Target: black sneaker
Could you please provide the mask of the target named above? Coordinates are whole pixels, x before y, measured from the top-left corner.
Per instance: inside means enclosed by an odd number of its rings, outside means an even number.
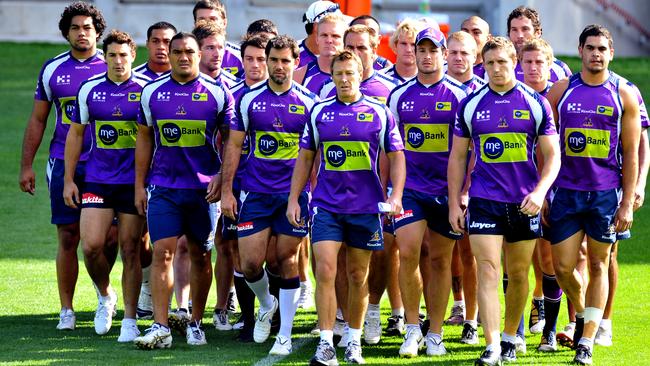
[[[254,326],[253,324],[247,325],[245,322],[244,325],[237,336],[237,341],[244,343],[250,343],[254,341],[253,335],[254,331]]]
[[[543,352],[553,352],[557,351],[557,347],[556,338],[555,332],[551,331],[547,333],[542,335],[541,339],[540,344],[538,347],[538,351]]]
[[[427,334],[429,330],[430,326],[430,322],[429,318],[424,320],[420,322],[420,327],[422,334]]]
[[[592,363],[592,353],[590,349],[586,346],[578,344],[575,349],[576,349],[576,354],[573,361],[577,364],[580,365],[591,365]]]
[[[576,316],[576,324],[573,339],[572,349],[577,349],[578,344],[583,335],[584,327],[584,318],[577,318]]]
[[[503,362],[514,362],[517,360],[516,353],[516,347],[514,343],[507,342],[505,341],[501,341],[500,346],[501,344],[501,352],[500,357]]]
[[[475,360],[474,365],[485,366],[498,366],[502,364],[501,359],[499,354],[491,350],[486,349],[481,355],[478,359]]]
[[[400,337],[403,333],[405,328],[404,321],[404,316],[394,315],[396,316],[390,316],[387,321],[387,325],[384,331],[387,336],[396,336]]]
[[[466,344],[474,345],[479,343],[478,334],[478,330],[468,323],[464,323],[463,329],[460,340],[461,343]]]

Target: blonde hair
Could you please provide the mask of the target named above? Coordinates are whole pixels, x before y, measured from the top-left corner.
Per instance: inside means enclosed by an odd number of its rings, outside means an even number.
[[[408,37],[415,39],[417,35],[425,26],[421,22],[408,18],[400,23],[397,27],[395,31],[392,35],[390,39],[390,46],[393,51],[396,51],[396,46],[399,41],[399,36],[403,34]]]
[[[331,12],[326,14],[319,20],[317,24],[330,23],[340,23],[345,25],[347,23],[344,19],[339,13],[335,12]]]
[[[469,46],[471,46],[469,47],[475,51],[469,53],[475,54],[478,46],[477,47],[476,41],[469,33],[462,31],[458,31],[449,35],[448,39],[447,40],[448,47],[452,40],[455,41],[460,42]]]
[[[504,50],[513,61],[513,63],[517,63],[517,56],[515,47],[513,43],[507,38],[501,36],[495,37],[488,40],[481,51],[481,55],[485,61],[485,54],[489,51],[496,49],[500,49]]]
[[[373,50],[377,48],[378,44],[378,38],[375,30],[365,25],[357,24],[348,28],[345,32],[343,36],[344,42],[349,33],[360,34],[368,34],[370,46]]]
[[[553,51],[550,45],[544,40],[540,38],[534,38],[525,42],[521,50],[519,57],[521,62],[524,52],[531,51],[538,51],[542,52],[545,56],[549,65],[553,63]]]

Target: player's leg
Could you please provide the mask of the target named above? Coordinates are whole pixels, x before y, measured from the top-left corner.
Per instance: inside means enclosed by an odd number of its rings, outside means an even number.
[[[140,259],[140,252],[142,244],[142,233],[144,221],[144,217],[138,215],[137,212],[129,213],[120,212],[118,215],[118,235],[121,251],[121,257],[123,265],[122,278],[122,284],[124,308],[124,316],[119,337],[117,342],[131,342],[140,334],[136,324],[136,308],[142,280],[142,273]]]
[[[477,268],[476,261],[471,249],[468,235],[465,235],[463,238],[457,241],[463,268],[463,273],[462,277],[463,283],[463,290],[465,309],[465,317],[461,339],[461,343],[470,344],[478,344],[477,322],[478,318],[477,287]]]

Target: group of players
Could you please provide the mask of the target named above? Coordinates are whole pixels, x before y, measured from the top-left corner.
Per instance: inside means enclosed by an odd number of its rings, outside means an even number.
[[[311,248],[320,339],[311,365],[338,365],[335,346],[344,347],[348,363],[364,363],[360,341],[376,345],[382,336],[379,301],[386,290],[392,307],[386,333],[405,336],[398,355],[415,358],[423,345],[430,356],[445,355],[442,324],[463,324],[461,343],[478,344],[478,309],[487,347],[475,363],[488,366],[516,360],[516,354],[526,350],[523,313],[528,296],[528,272],[532,263],[537,277],[528,328],[542,335],[538,351],[557,351],[556,340],[575,348],[577,364],[590,364],[594,342],[611,346],[611,308],[617,277],[616,241],[628,238],[634,211],[642,205],[648,165],[647,114],[637,87],[607,69],[614,52],[611,35],[603,26],[588,25],[578,38],[582,70],[573,75],[542,38],[540,18],[534,9],[519,6],[508,16],[508,38],[491,36],[487,22],[474,15],[463,22],[461,31],[445,36],[433,23],[407,19],[399,24],[390,41],[397,58],[394,65],[376,54],[380,24],[367,15],[350,20],[330,1],[313,2],[303,16],[307,36],[301,43],[280,34],[268,19],[251,23],[239,47],[226,42],[227,11],[218,0],[200,0],[193,9],[195,28],[191,33],[179,32],[168,22],[155,23],[147,31],[148,62],[132,68],[137,45],[127,33],[113,30],[103,40],[102,53],[96,47],[106,25],[99,9],[80,1],[66,7],[58,24],[71,49],[45,63],[39,76],[33,110],[25,132],[20,178],[21,190],[35,194],[34,157],[43,137],[52,104],[57,117],[47,170],[53,221],[58,230],[57,278],[62,309],[57,329],[75,329],[72,300],[78,273],[77,248],[81,239],[85,264],[97,292],[96,333],[107,334],[116,313],[117,296],[108,279],[119,249],[124,264],[122,279],[124,313],[118,342],[133,342],[142,349],[171,347],[171,327],[182,331],[191,345],[207,344],[202,322],[212,278],[211,249],[216,248],[217,303],[212,317],[217,330],[240,329],[239,340],[265,343],[274,327],[278,330],[270,354],[290,355],[293,319],[299,305],[310,307],[309,252]],[[556,335],[556,324],[563,291],[571,303],[573,323]],[[501,311],[497,291],[502,264],[506,307],[503,333],[499,333]],[[229,320],[235,292],[243,316],[234,326]],[[152,318],[154,324],[141,336],[135,318]],[[452,286],[455,300],[451,318],[443,320]],[[419,311],[422,294],[427,308],[426,321]],[[169,311],[172,291],[176,296],[177,310]]]

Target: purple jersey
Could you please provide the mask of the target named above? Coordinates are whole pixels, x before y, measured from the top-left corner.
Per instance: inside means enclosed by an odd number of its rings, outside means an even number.
[[[647,110],[641,93],[637,86],[628,80],[615,73],[610,70],[610,73],[622,79],[634,92],[637,98],[639,105],[639,109],[641,126],[644,130],[650,127],[650,123]]]
[[[562,61],[558,59],[554,58],[550,68],[550,72],[549,81],[555,82],[569,77],[573,74],[572,73],[567,64]],[[517,80],[524,82],[524,74],[523,69],[520,62],[516,63],[515,71]]]
[[[218,130],[222,126],[227,127],[233,117],[233,108],[234,102],[230,93],[224,85],[201,73],[196,79],[182,84],[168,76],[150,83],[143,88],[141,100],[141,111],[138,117],[138,122],[154,128],[155,147],[150,174],[150,184],[169,188],[198,189],[207,188],[209,181],[221,168],[215,143]]]
[[[53,103],[55,108],[56,116],[54,132],[50,145],[50,158],[64,159],[65,142],[71,121],[75,113],[75,101],[80,84],[95,75],[106,72],[106,64],[101,53],[97,53],[93,56],[83,61],[75,59],[70,52],[65,52],[46,62],[40,72],[35,93],[35,100],[46,101]],[[84,144],[79,161],[87,160],[90,143],[90,132],[88,128],[84,136]]]
[[[162,72],[163,73],[158,73],[154,71],[149,67],[148,62],[146,62],[142,64],[133,68],[133,71],[141,74],[147,77],[152,80],[155,80],[161,77],[169,75],[170,71]]]
[[[76,109],[73,122],[89,125],[91,133],[91,147],[86,166],[86,182],[117,184],[133,184],[135,179],[135,143],[138,129],[137,124],[142,88],[151,80],[141,74],[133,73],[128,80],[118,84],[108,79],[106,73],[82,83],[78,93]]]
[[[219,75],[217,75],[216,79],[226,86],[229,90],[235,86],[242,81],[232,74],[223,69],[221,69],[219,73]]]
[[[221,68],[240,79],[244,78],[244,72],[243,65],[241,57],[241,52],[239,47],[229,42],[226,42],[226,45],[221,66]]]
[[[313,93],[317,94],[324,83],[331,79],[331,75],[321,70],[319,66],[317,61],[313,61],[306,66],[307,68],[302,84],[306,88]]]
[[[415,78],[415,76],[408,78],[406,78],[402,76],[397,72],[396,67],[397,66],[393,65],[388,67],[381,70],[380,72],[385,75],[395,79],[399,81],[400,85]]]
[[[373,64],[373,68],[377,71],[390,67],[392,64],[389,60],[383,57],[378,55]]]
[[[571,77],[567,89],[562,96],[557,107],[561,141],[562,165],[556,183],[558,187],[582,191],[600,191],[621,187],[621,167],[618,157],[620,146],[621,119],[623,112],[619,91],[619,86],[622,80],[613,74],[603,84],[596,86],[586,85],[579,72]]]
[[[265,81],[246,91],[238,100],[236,110],[236,118],[232,121],[231,129],[246,132],[250,140],[250,150],[246,163],[246,173],[242,178],[242,190],[263,193],[285,193],[290,191],[291,177],[299,149],[298,143],[317,97],[299,84],[293,82],[290,90],[281,94],[276,94]]]
[[[473,66],[473,74],[478,77],[482,79],[486,80],[486,71],[485,71],[483,63],[480,63]]]
[[[514,88],[504,93],[497,93],[487,86],[471,94],[462,102],[457,116],[454,134],[461,137],[472,139],[477,157],[476,164],[471,176],[470,197],[478,197],[500,202],[513,203],[520,203],[526,195],[533,191],[539,181],[539,177],[534,158],[535,143],[538,135],[553,135],[557,134],[550,106],[547,100],[523,83],[518,82]]]
[[[320,152],[320,167],[318,173],[317,184],[312,196],[311,206],[342,214],[365,214],[378,212],[377,204],[384,201],[384,190],[381,185],[378,168],[380,148],[389,153],[403,150],[402,140],[392,114],[386,106],[373,99],[363,97],[354,103],[344,103],[335,98],[328,99],[315,105],[311,113],[310,120],[300,141],[301,148]]]
[[[392,90],[400,84],[398,80],[375,71],[370,77],[360,83],[360,89],[361,93],[367,96],[372,97],[384,104],[386,104],[388,97]],[[321,99],[324,99],[332,97],[336,95],[336,90],[334,82],[331,79],[323,85],[319,93]]]
[[[388,105],[404,138],[406,165],[406,181],[405,188],[434,195],[447,195],[447,169],[456,112],[460,103],[467,95],[467,88],[444,75],[440,81],[432,85],[424,85],[416,78],[396,88],[390,95]]]
[[[316,55],[308,49],[305,43],[304,39],[300,42],[299,47],[300,53],[299,58],[300,56],[300,62],[298,68],[302,67],[308,64],[317,60],[317,55]]]

